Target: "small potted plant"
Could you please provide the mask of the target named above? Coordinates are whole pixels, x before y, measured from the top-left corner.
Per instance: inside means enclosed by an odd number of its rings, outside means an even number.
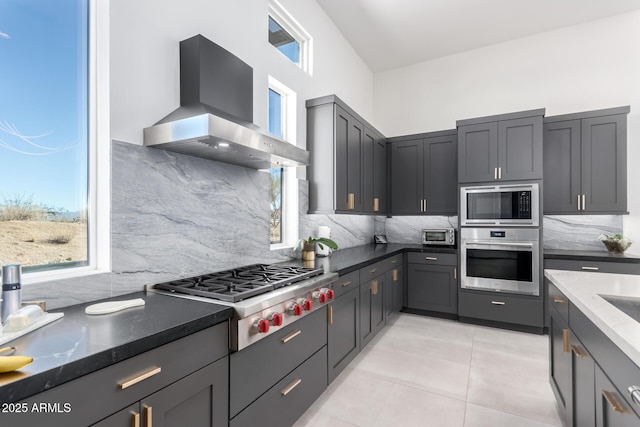
[[[315,260],[315,255],[316,245],[323,249],[325,245],[330,248],[334,250],[338,249],[338,245],[332,240],[328,238],[322,237],[317,238],[309,237],[308,239],[299,241],[302,247],[302,260],[307,261],[311,261]]]
[[[610,253],[616,253],[620,254],[625,252],[625,250],[633,243],[629,240],[625,239],[622,235],[618,234],[602,234],[599,238],[605,246]]]

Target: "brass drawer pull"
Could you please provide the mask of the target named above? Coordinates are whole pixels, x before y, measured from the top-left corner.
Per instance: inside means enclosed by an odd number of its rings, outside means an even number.
[[[149,378],[161,372],[161,367],[156,367],[134,378],[130,379],[118,384],[118,387],[123,390]]]
[[[502,306],[507,304],[506,303],[502,301],[491,301],[491,304],[496,305]]]
[[[138,413],[132,413],[132,427],[140,427],[140,414]]]
[[[453,275],[454,280],[457,280],[457,269],[455,266],[454,269]]]
[[[397,262],[397,260],[392,260],[391,262],[392,264],[396,264]]]
[[[614,411],[620,413],[627,414],[625,413],[630,413],[630,411],[626,410],[620,405],[615,396],[614,393],[610,392],[611,391],[602,390],[602,394]]]
[[[373,210],[374,212],[378,212],[379,210],[379,198],[374,198],[373,203]]]
[[[355,208],[355,194],[353,193],[349,193],[348,196],[347,205],[347,209],[350,210],[354,210]]]
[[[150,406],[144,406],[145,422],[145,427],[152,427],[153,422],[152,413],[152,407]]]
[[[567,353],[567,352],[571,351],[569,349],[569,330],[567,329],[562,329],[563,347],[563,352]]]
[[[302,380],[300,379],[296,379],[284,389],[281,391],[281,395],[284,396],[285,396],[288,394],[302,382]]]
[[[589,358],[589,355],[586,353],[582,351],[582,348],[576,345],[571,345],[571,349],[576,356],[580,358]]]
[[[392,272],[392,280],[395,282],[399,281],[398,280],[398,270],[396,269],[395,268]]]
[[[374,273],[377,271],[377,268],[373,268],[375,269],[371,269],[369,272],[373,274]]]
[[[439,259],[436,257],[425,257],[425,260],[436,261]]]
[[[328,307],[328,323],[329,325],[333,324],[333,310],[331,305],[329,306]]]
[[[281,341],[283,344],[288,342],[290,341],[302,333],[302,331],[300,330],[296,330],[298,331],[295,331],[281,339]]]
[[[556,296],[553,296],[553,302],[555,303],[562,304],[567,302],[567,301]]]
[[[593,271],[599,271],[599,269],[598,267],[582,266],[581,268],[582,270]]]
[[[352,284],[352,282],[350,281],[348,281],[341,284],[342,287],[346,287]]]
[[[378,282],[377,280],[373,280],[371,286],[371,294],[373,295],[377,295],[378,291]]]

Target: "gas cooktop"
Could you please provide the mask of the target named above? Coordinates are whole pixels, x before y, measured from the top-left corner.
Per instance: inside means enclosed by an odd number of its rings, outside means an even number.
[[[313,268],[276,264],[271,265],[263,264],[256,264],[234,269],[156,284],[154,288],[172,292],[209,298],[234,303],[258,295],[272,291],[324,273],[323,268]]]

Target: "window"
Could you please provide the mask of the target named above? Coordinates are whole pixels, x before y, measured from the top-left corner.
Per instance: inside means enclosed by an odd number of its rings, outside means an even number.
[[[79,267],[96,269],[95,256],[96,251],[94,214],[95,198],[95,171],[93,167],[96,147],[94,130],[97,111],[92,101],[96,92],[94,68],[90,65],[95,59],[92,44],[95,38],[93,0],[8,0],[0,3],[0,56],[3,62],[0,71],[0,114],[0,195],[0,260],[5,263],[17,263],[23,265],[25,273],[44,272]]]
[[[294,63],[311,75],[311,46],[312,40],[310,36],[290,14],[277,2],[274,0],[269,3],[268,32],[268,42],[281,52]]]
[[[297,209],[297,198],[295,168],[273,168],[269,170],[270,176],[270,241],[274,249],[293,245],[297,239],[297,228],[298,224]],[[269,77],[268,102],[268,115],[269,133],[291,142],[295,133],[295,108],[296,98],[295,93],[271,77]]]

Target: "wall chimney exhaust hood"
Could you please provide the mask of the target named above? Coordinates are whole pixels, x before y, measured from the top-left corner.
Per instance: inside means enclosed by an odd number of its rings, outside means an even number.
[[[272,167],[305,166],[309,164],[309,152],[287,142],[262,130],[253,124],[253,69],[234,55],[202,36],[198,35],[180,42],[180,107],[151,127],[144,129],[144,145],[169,151],[229,163],[254,169],[267,169]]]

